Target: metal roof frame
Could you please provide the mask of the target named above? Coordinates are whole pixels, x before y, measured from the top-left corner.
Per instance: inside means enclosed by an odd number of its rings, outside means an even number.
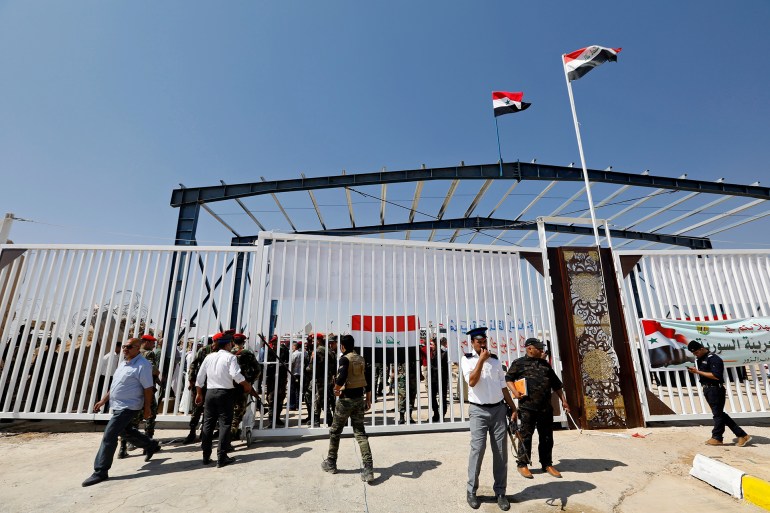
[[[349,234],[353,235],[382,234],[395,231],[404,232],[406,240],[417,230],[431,231],[428,240],[434,240],[437,230],[452,230],[451,241],[459,241],[461,230],[472,230],[468,240],[460,241],[470,243],[484,230],[502,230],[499,237],[488,234],[495,242],[509,230],[526,230],[521,243],[534,231],[535,221],[523,219],[524,214],[534,213],[533,218],[544,215],[543,207],[536,207],[557,184],[579,184],[581,188],[555,209],[551,208],[551,216],[558,214],[586,193],[581,170],[573,167],[541,164],[533,161],[471,165],[403,170],[348,174],[344,171],[337,175],[317,177],[268,181],[263,177],[259,182],[189,188],[182,187],[172,192],[171,205],[180,209],[176,233],[177,245],[195,244],[199,209],[203,207],[236,236],[233,241],[247,240],[209,207],[209,203],[232,200],[263,230],[266,223],[260,222],[244,204],[242,198],[270,195],[294,233]],[[633,187],[657,189],[618,212],[601,216],[607,219],[614,219],[634,212],[641,204],[665,192],[689,192],[671,203],[637,219],[624,219],[625,229],[615,228],[610,233],[615,237],[664,244],[684,245],[692,248],[710,246],[707,235],[697,236],[687,232],[726,218],[770,199],[770,188],[756,184],[746,185],[689,179],[684,175],[677,178],[651,175],[648,171],[636,174],[608,170],[588,170],[590,185],[607,184],[620,186],[597,203],[597,207],[611,207],[611,201]],[[322,230],[309,230],[295,224],[277,196],[282,193],[307,190]],[[350,227],[334,228],[326,224],[313,190],[336,189],[344,192],[350,219]],[[733,197],[754,198],[751,202],[671,234],[657,234],[658,230]],[[700,194],[710,194],[722,196],[704,208],[696,209],[647,231],[629,229],[666,212],[672,206],[679,205]],[[485,180],[461,219],[443,219],[461,183],[468,180]],[[491,217],[506,203],[513,191],[523,181],[548,181],[539,192],[532,193],[533,198],[517,216],[509,210],[517,205],[506,206],[501,219]],[[350,192],[357,192],[379,203],[379,224],[375,226],[357,226]],[[449,187],[436,216],[416,211],[422,197],[438,199],[434,196],[424,196],[424,186],[434,181],[449,181]],[[486,218],[470,217],[481,205],[484,197],[497,180],[513,181]],[[410,209],[386,198],[388,184],[415,182]],[[547,230],[555,234],[570,233],[580,236],[592,234],[590,229],[550,223]],[[404,210],[384,208],[386,203],[408,210],[408,223],[389,222],[388,218]],[[361,187],[380,185],[380,197],[357,190]],[[748,217],[730,225],[740,226],[770,214],[766,213]],[[436,219],[429,221],[414,222],[416,212]],[[718,233],[728,228],[717,228],[708,232]],[[584,212],[576,218],[587,217]]]

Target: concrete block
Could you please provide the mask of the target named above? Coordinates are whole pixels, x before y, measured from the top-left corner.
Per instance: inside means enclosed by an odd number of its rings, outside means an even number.
[[[700,454],[696,454],[690,474],[691,475],[729,494],[738,499],[742,499],[742,479],[744,472],[716,460],[707,457]]]
[[[742,482],[742,487],[744,499],[766,510],[770,511],[770,483],[761,479],[744,474]]]

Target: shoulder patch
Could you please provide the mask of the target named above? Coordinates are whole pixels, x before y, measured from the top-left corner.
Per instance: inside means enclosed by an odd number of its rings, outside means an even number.
[[[467,358],[472,358],[474,355],[474,353],[466,353],[463,355]]]
[[[497,361],[498,357],[496,354],[490,353],[490,358],[496,359]]]

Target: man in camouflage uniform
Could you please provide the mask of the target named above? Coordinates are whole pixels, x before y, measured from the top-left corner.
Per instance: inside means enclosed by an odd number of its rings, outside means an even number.
[[[397,391],[399,406],[399,411],[400,415],[399,424],[405,424],[407,421],[406,417],[407,405],[407,368],[406,363],[400,363],[397,368],[398,377],[397,378]],[[408,380],[408,391],[410,410],[409,422],[413,421],[410,413],[414,411],[416,397],[418,390],[418,383],[417,376],[419,372],[420,363],[418,359],[409,363]]]
[[[334,398],[332,385],[336,370],[336,347],[337,341],[336,336],[330,333],[330,345],[334,343],[334,349],[326,347],[326,341],[324,335],[320,333],[315,333],[316,346],[311,356],[309,364],[305,370],[309,377],[313,380],[315,388],[315,397],[313,401],[313,427],[319,427],[321,414],[324,409],[324,404],[326,400],[326,424],[331,425],[333,416]],[[333,343],[331,337],[334,337]]]
[[[339,338],[343,354],[339,361],[339,371],[334,382],[333,392],[339,399],[336,405],[334,419],[330,429],[330,438],[327,458],[322,461],[321,469],[332,474],[337,472],[336,464],[341,434],[349,419],[350,419],[355,437],[359,445],[363,464],[361,479],[369,484],[374,479],[372,455],[364,425],[364,415],[371,407],[371,388],[366,379],[368,367],[363,357],[359,356],[355,351],[354,338],[350,335],[344,335]]]
[[[241,333],[237,333],[233,335],[234,347],[230,350],[236,357],[243,376],[248,383],[252,384],[256,378],[259,365],[257,361],[256,356],[253,352],[245,347],[247,337]],[[248,399],[249,394],[245,392],[242,388],[235,388],[235,394],[233,420],[231,427],[231,440],[239,439],[241,435],[240,425],[246,412]]]
[[[562,383],[553,370],[549,362],[543,358],[544,344],[536,338],[530,338],[525,341],[526,356],[512,362],[506,374],[506,383],[512,395],[519,400],[517,414],[521,421],[520,433],[523,443],[519,445],[517,457],[517,467],[520,474],[529,480],[533,477],[527,466],[531,453],[533,432],[537,429],[539,440],[539,460],[543,471],[558,479],[561,475],[553,465],[552,456],[553,443],[553,408],[551,402],[552,391],[558,394],[565,412],[570,413],[562,388]],[[526,395],[522,395],[514,386],[514,382],[522,378],[526,378]]]
[[[194,359],[188,370],[188,387],[191,391],[195,391],[195,384],[198,372],[203,361],[206,357],[213,352],[212,345],[213,341],[211,337],[206,337],[206,345],[199,348]],[[194,443],[196,439],[196,430],[204,411],[204,406],[195,404],[193,400],[191,412],[191,419],[189,425],[190,431],[183,443],[186,444]],[[201,389],[205,398],[206,388],[205,386]]]
[[[141,342],[140,353],[152,366],[152,375],[154,383],[156,387],[161,384],[159,367],[160,357],[160,350],[155,348],[157,340],[152,334],[146,334],[141,337]],[[155,429],[158,406],[156,395],[153,395],[151,405],[151,416],[145,420],[143,411],[139,411],[130,424],[131,427],[138,428],[143,419],[145,422],[145,433],[149,438],[153,438]],[[121,436],[118,459],[126,458],[129,447],[126,439]],[[133,450],[133,445],[129,448]]]

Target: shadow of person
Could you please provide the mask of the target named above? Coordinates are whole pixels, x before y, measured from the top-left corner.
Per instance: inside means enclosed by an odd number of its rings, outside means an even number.
[[[169,474],[179,472],[185,472],[210,469],[216,467],[216,448],[212,456],[212,462],[207,465],[202,464],[202,457],[191,460],[177,461],[171,462],[169,457],[164,458],[162,452],[158,453],[151,461],[146,463],[134,474],[110,477],[111,480],[126,480],[147,477],[147,476]],[[248,453],[231,453],[236,460],[235,465],[245,464],[255,461],[276,458],[297,458],[311,450],[309,447],[299,447],[291,450],[256,453],[252,452]]]
[[[436,460],[426,460],[422,461],[403,461],[395,464],[390,467],[382,468],[374,467],[375,479],[369,484],[372,485],[383,483],[392,477],[400,477],[412,479],[418,479],[426,472],[436,469],[442,463]],[[357,470],[350,472],[359,472]]]
[[[607,459],[561,459],[555,466],[562,472],[585,473],[592,473],[610,471],[616,467],[624,467],[628,465],[620,461]]]
[[[509,499],[512,502],[521,503],[545,499],[546,504],[550,506],[557,506],[556,501],[560,501],[561,510],[565,510],[570,497],[595,489],[596,485],[583,481],[569,481],[559,480],[543,484],[525,487],[522,491],[512,495],[508,494]]]

